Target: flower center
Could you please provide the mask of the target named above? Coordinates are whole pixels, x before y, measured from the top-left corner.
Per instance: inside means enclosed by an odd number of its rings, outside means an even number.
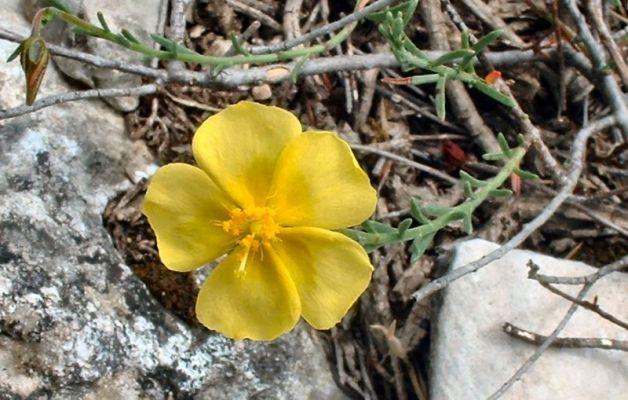
[[[272,242],[277,240],[276,235],[279,230],[279,225],[274,221],[275,211],[267,207],[253,207],[244,209],[236,208],[230,211],[230,219],[220,223],[224,231],[234,236],[239,238],[237,241],[239,249],[240,265],[237,272],[239,274],[243,273],[250,253],[254,253],[270,246]]]

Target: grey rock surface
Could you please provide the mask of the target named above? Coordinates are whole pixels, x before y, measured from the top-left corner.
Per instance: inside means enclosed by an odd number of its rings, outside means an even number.
[[[131,1],[109,0],[63,0],[63,2],[79,16],[98,26],[97,11],[102,12],[111,30],[118,33],[123,29],[127,29],[143,43],[152,43],[149,34],[156,32],[158,22],[159,0],[135,0]],[[120,46],[101,39],[75,34],[69,25],[60,21],[55,21],[41,31],[47,41],[85,52],[107,58],[134,63],[142,63],[141,55],[125,49]],[[53,56],[53,60],[62,73],[92,88],[117,88],[139,86],[142,82],[140,76],[109,69],[99,68],[66,58]],[[105,99],[111,106],[120,111],[132,111],[139,105],[138,97],[130,96]],[[46,4],[47,0],[22,0],[22,6],[24,13],[29,21],[41,6]]]
[[[583,263],[553,258],[529,251],[515,250],[481,270],[456,281],[446,289],[434,325],[432,343],[431,398],[435,400],[459,400],[485,399],[497,390],[535,351],[536,347],[507,336],[500,328],[505,321],[543,335],[549,335],[570,306],[569,302],[549,292],[534,281],[527,278],[528,270],[526,263],[531,259],[540,266],[542,274],[565,276],[579,276],[593,273],[595,269]],[[558,400],[625,399],[628,392],[628,356],[619,350],[549,348],[525,376],[501,398],[508,399],[542,400],[549,399]],[[598,303],[606,310],[624,321],[628,319],[628,274],[616,273],[599,280],[586,299],[598,296]],[[591,312],[579,308],[559,337],[592,337],[628,340],[628,332]],[[453,269],[474,261],[498,247],[495,243],[477,239],[458,244],[453,262]],[[561,288],[575,296],[579,288],[562,285]]]
[[[0,399],[38,398],[69,399],[172,399],[185,398],[214,399],[334,399],[342,396],[334,383],[321,347],[303,327],[272,343],[235,342],[201,328],[188,326],[175,318],[153,299],[144,285],[121,260],[103,226],[101,215],[108,200],[131,184],[124,178],[150,168],[151,158],[142,142],[133,142],[126,136],[123,118],[100,101],[85,101],[54,106],[32,114],[0,122]],[[0,109],[17,106],[24,103],[24,79],[18,62],[0,63]],[[19,13],[17,0],[0,0],[0,21],[23,30],[28,26]],[[42,84],[42,94],[48,94],[72,90],[51,65]],[[5,60],[17,45],[0,40],[0,59]]]

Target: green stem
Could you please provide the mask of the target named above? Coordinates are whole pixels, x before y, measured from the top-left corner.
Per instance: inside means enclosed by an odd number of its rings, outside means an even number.
[[[434,234],[446,226],[453,221],[457,220],[466,215],[471,215],[475,209],[485,201],[492,191],[499,189],[510,176],[517,170],[522,159],[525,153],[524,149],[520,147],[512,150],[512,154],[508,161],[497,175],[487,182],[487,184],[477,189],[470,198],[457,206],[452,208],[444,214],[419,227],[412,228],[407,230],[401,235],[394,233],[370,233],[363,236],[360,242],[363,246],[372,249],[387,245],[409,241],[428,236]]]
[[[191,51],[187,52],[172,52],[155,49],[142,43],[131,41],[123,36],[101,28],[90,23],[74,15],[53,7],[43,9],[50,15],[61,19],[80,28],[85,34],[112,42],[131,50],[149,57],[165,60],[175,60],[192,63],[220,66],[224,68],[242,64],[261,64],[292,60],[301,57],[310,57],[327,51],[345,41],[358,23],[353,23],[346,26],[339,32],[331,37],[327,42],[309,47],[288,50],[276,53],[254,55],[250,54],[244,54],[233,56],[207,56]],[[33,22],[38,25],[37,21]]]

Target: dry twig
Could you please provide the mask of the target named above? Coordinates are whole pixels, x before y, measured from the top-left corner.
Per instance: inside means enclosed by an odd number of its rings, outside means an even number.
[[[572,348],[595,348],[613,350],[628,351],[628,341],[602,338],[557,338],[551,344],[552,347]],[[509,323],[505,323],[502,328],[504,332],[520,340],[533,344],[540,345],[547,341],[548,337],[520,328]]]

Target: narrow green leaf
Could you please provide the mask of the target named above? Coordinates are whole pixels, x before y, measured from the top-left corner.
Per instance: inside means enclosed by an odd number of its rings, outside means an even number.
[[[469,32],[466,30],[465,30],[461,32],[461,48],[465,49],[469,49],[470,47]]]
[[[232,44],[232,45],[236,51],[240,54],[245,55],[250,55],[250,52],[241,45],[241,42],[237,35],[233,32],[231,32],[230,36]]]
[[[481,187],[485,186],[489,183],[488,182],[478,179],[469,174],[465,171],[461,170],[459,174],[460,174],[460,178],[466,181],[468,181],[475,187]],[[503,153],[499,153],[497,154],[501,154]]]
[[[497,137],[497,140],[501,150],[508,158],[512,157],[512,151],[504,135],[500,132]]]
[[[463,219],[463,228],[466,234],[471,234],[473,233],[473,227],[471,214],[467,214]]]
[[[525,144],[525,138],[523,134],[520,133],[516,135],[516,139],[518,143],[520,146],[524,146]]]
[[[367,220],[362,224],[367,232],[378,233],[386,233],[384,234],[392,233],[396,233],[397,231],[396,229],[387,224],[382,223],[374,220]]]
[[[503,198],[512,196],[513,192],[511,190],[507,189],[495,189],[490,191],[489,190],[489,195],[495,198]]]
[[[435,104],[437,115],[441,120],[445,120],[446,113],[445,98],[446,76],[440,76],[437,82],[436,89],[437,93],[435,99]]]
[[[121,32],[122,36],[130,42],[133,43],[139,44],[140,42],[131,32],[125,29],[122,29]]]
[[[415,263],[425,252],[431,243],[436,233],[432,233],[416,239],[412,242],[411,247],[411,263]]]
[[[433,217],[439,217],[451,211],[451,207],[445,207],[433,205],[428,205],[424,207],[423,206],[422,210],[425,215]]]
[[[518,168],[517,168],[513,171],[524,180],[534,180],[539,179],[539,176],[536,174],[526,170]]]
[[[423,224],[427,224],[431,222],[429,218],[427,218],[421,209],[421,208],[418,202],[415,198],[411,198],[410,207],[410,213],[414,219],[415,218],[418,221]]]
[[[503,30],[498,29],[491,32],[479,39],[477,43],[472,46],[472,48],[477,55],[481,52],[489,45],[497,39],[503,34]]]
[[[404,19],[403,21],[404,27],[407,26],[410,21],[414,15],[415,12],[419,2],[419,0],[411,0],[407,2],[407,6],[403,12],[404,14]]]
[[[474,87],[481,92],[506,106],[513,107],[516,105],[515,101],[511,97],[504,94],[499,91],[492,86],[488,85],[479,78],[471,84]]]
[[[434,67],[448,63],[458,59],[462,59],[468,56],[472,56],[475,54],[473,50],[465,49],[457,49],[459,50],[454,50],[446,53],[434,60],[429,63],[430,67]]]
[[[59,0],[48,0],[48,5],[63,11],[70,14],[74,14],[72,11],[63,1]]]
[[[22,51],[23,47],[23,45],[21,42],[20,44],[7,59],[6,61],[7,63],[12,61],[19,56]]]
[[[308,59],[308,57],[303,57],[299,59],[298,59],[295,64],[291,72],[291,82],[296,83],[305,63]]]
[[[411,83],[414,85],[419,85],[431,83],[434,83],[438,81],[440,77],[440,75],[436,74],[427,74],[423,75],[416,75],[411,77]]]
[[[491,161],[501,160],[509,158],[503,153],[501,152],[498,153],[486,153],[482,155],[482,157],[484,160]]]
[[[465,196],[470,197],[472,197],[474,193],[473,190],[472,183],[467,180],[465,180],[463,184],[464,188]]]
[[[411,218],[407,218],[400,222],[400,223],[397,229],[397,233],[399,237],[403,237],[403,236],[408,229],[412,224],[413,220]]]
[[[112,32],[111,31],[101,11],[97,12],[97,17],[103,29],[108,32]]]
[[[385,9],[370,14],[365,18],[371,21],[379,23],[383,23],[386,19],[389,12],[392,17],[392,13],[407,10],[409,6],[413,1],[406,1],[392,7],[388,7]]]

